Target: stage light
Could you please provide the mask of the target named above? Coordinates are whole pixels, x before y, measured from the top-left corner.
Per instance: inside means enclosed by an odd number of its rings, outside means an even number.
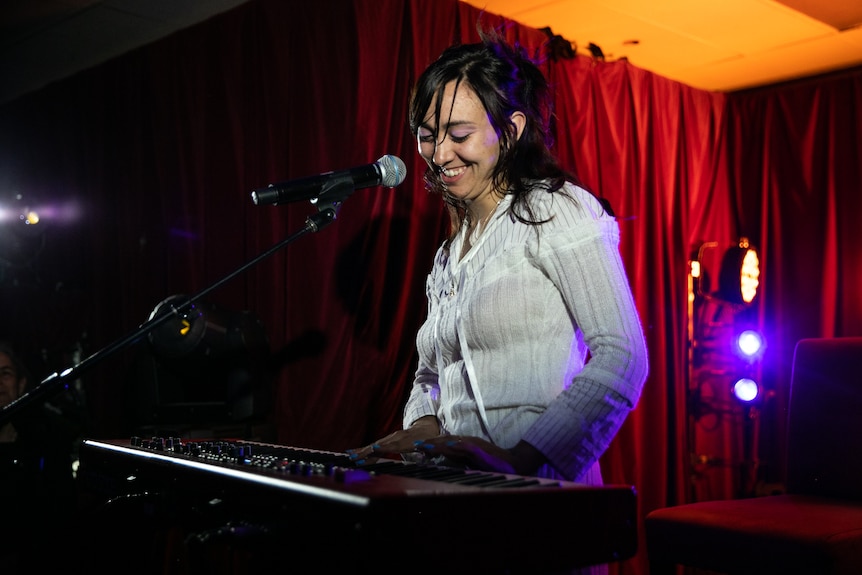
[[[23,213],[21,207],[21,203],[22,198],[21,194],[15,194],[10,200],[4,197],[0,197],[0,224],[5,223],[14,223],[23,219]]]
[[[722,298],[726,301],[739,304],[751,304],[758,292],[760,271],[760,261],[757,251],[749,244],[748,239],[743,237],[739,242],[738,246],[731,247],[724,254],[721,265],[719,279],[719,291]]]
[[[22,222],[26,225],[33,225],[38,224],[41,218],[37,209],[29,207],[25,202],[23,194],[16,192],[10,201],[4,201],[0,200],[0,224],[7,221],[12,222],[17,221]]]
[[[223,337],[227,330],[219,314],[207,313],[206,305],[201,306],[196,304],[189,305],[181,315],[175,311],[182,309],[187,299],[181,295],[174,295],[160,302],[152,312],[149,318],[151,320],[164,314],[171,314],[175,316],[154,329],[148,336],[151,344],[157,355],[164,357],[180,357],[188,355],[197,350],[207,354],[210,346],[217,343]]]
[[[135,425],[228,425],[260,416],[270,407],[269,345],[263,325],[251,312],[227,310],[210,302],[196,301],[190,305],[188,296],[177,294],[162,300],[150,314],[149,321],[157,319],[161,322],[148,333],[149,345],[141,349],[135,368],[137,374],[133,392]]]
[[[736,398],[746,403],[749,403],[755,400],[759,394],[759,386],[753,379],[744,377],[737,380],[733,386],[733,393]]]
[[[56,225],[72,225],[82,218],[82,208],[73,200],[55,200],[51,199],[41,200],[35,197],[27,196],[20,192],[4,196],[0,191],[0,225],[9,224],[19,228],[18,224],[23,224],[18,231],[31,227],[42,228],[45,224]],[[29,229],[26,233],[37,233]]]
[[[39,223],[40,218],[37,212],[33,210],[26,209],[20,218],[26,225],[34,225]]]
[[[752,360],[759,358],[762,354],[765,348],[765,342],[762,336],[758,331],[749,329],[741,332],[736,339],[736,346],[737,350],[742,357]]]

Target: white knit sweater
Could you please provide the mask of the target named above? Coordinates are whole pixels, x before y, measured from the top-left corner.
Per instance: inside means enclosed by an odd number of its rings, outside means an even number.
[[[522,224],[507,212],[512,197],[507,195],[470,251],[459,261],[465,230],[463,226],[447,253],[440,247],[427,281],[428,317],[416,336],[420,362],[404,415],[405,428],[424,415],[436,415],[445,433],[483,437],[506,449],[523,439],[541,451],[551,463],[538,474],[592,483],[601,482],[597,462],[639,397],[649,368],[642,328],[618,249],[620,231],[614,218],[606,213],[593,195],[571,184],[566,189],[576,200],[537,189],[529,195],[537,219],[554,216],[550,222],[536,226]]]

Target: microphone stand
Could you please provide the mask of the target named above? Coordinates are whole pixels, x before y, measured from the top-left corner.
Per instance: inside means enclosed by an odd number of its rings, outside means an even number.
[[[341,203],[356,190],[351,177],[345,176],[341,178],[336,177],[325,184],[317,198],[312,199],[310,203],[318,205],[318,212],[308,217],[304,227],[219,280],[190,297],[178,306],[171,305],[168,313],[154,314],[134,331],[86,358],[77,364],[60,372],[55,372],[44,379],[39,385],[0,409],[0,426],[9,421],[14,414],[67,386],[67,382],[73,381],[110,356],[136,342],[157,327],[174,318],[188,319],[187,315],[192,308],[194,303],[246,270],[272,255],[297,239],[309,233],[318,231],[335,220]]]

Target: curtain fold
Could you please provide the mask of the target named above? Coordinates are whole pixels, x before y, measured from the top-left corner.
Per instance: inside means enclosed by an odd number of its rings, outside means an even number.
[[[622,226],[621,250],[642,319],[650,352],[650,374],[638,407],[626,422],[602,462],[607,481],[638,485],[643,514],[668,501],[685,501],[689,489],[686,350],[687,263],[691,245],[705,234],[723,240],[731,233],[727,224],[727,210],[721,186],[725,169],[720,151],[723,140],[724,95],[705,93],[636,68],[627,62],[596,62],[586,57],[559,61],[551,67],[557,92],[559,154],[572,164],[586,186],[610,202]]]
[[[762,296],[751,312],[765,328],[769,347],[762,366],[770,397],[760,413],[760,462],[770,481],[780,481],[781,449],[793,346],[800,337],[862,335],[862,304],[856,294],[862,283],[862,241],[855,232],[862,209],[862,69],[734,94],[708,93],[668,80],[626,62],[596,62],[587,57],[545,59],[541,32],[452,0],[334,0],[297,7],[277,0],[253,0],[226,13],[0,107],[0,195],[21,192],[35,204],[56,208],[41,232],[20,233],[8,219],[0,221],[0,336],[22,344],[44,375],[68,367],[68,348],[79,344],[87,354],[97,352],[139,326],[159,302],[173,294],[195,294],[297,233],[301,237],[208,294],[207,300],[227,310],[247,310],[261,320],[271,348],[271,441],[335,451],[364,444],[397,428],[415,366],[414,335],[425,315],[424,280],[448,223],[439,199],[423,189],[422,164],[406,123],[408,95],[415,77],[451,42],[476,40],[477,19],[539,56],[556,93],[556,152],[590,189],[609,201],[620,220],[622,253],[647,336],[652,368],[641,401],[601,462],[608,482],[636,485],[641,513],[691,498],[687,284],[689,259],[704,242],[727,246],[746,235],[760,251],[763,265]],[[337,220],[315,233],[300,233],[317,207],[305,201],[281,206],[254,206],[249,193],[270,183],[371,163],[387,153],[404,159],[409,177],[399,188],[358,190],[339,207]],[[112,355],[85,376],[92,437],[128,435],[134,423],[129,411],[145,341]],[[716,448],[735,458],[739,430],[726,421]],[[646,574],[644,544],[635,558],[612,567],[615,572]]]

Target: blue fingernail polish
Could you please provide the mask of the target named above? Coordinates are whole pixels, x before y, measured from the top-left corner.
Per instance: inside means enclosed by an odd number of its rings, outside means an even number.
[[[415,441],[414,442],[414,446],[417,447],[423,444],[423,441],[419,440]]]
[[[447,446],[453,446],[457,444],[457,441],[451,440],[446,443]]]
[[[366,462],[364,461],[366,460],[362,459],[354,462],[356,463],[354,464],[358,465],[362,465]]]
[[[378,444],[373,444],[371,447],[372,451],[380,449],[380,445]]]
[[[349,453],[349,459],[355,460],[358,456],[358,454],[354,452]]]

